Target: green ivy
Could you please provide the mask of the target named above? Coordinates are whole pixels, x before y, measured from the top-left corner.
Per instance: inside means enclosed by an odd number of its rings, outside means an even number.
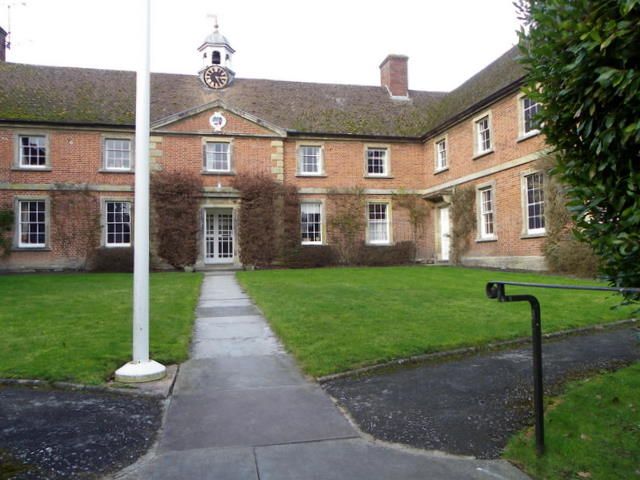
[[[579,238],[589,243],[601,260],[601,271],[613,286],[640,287],[640,0],[520,0],[518,7],[524,22],[520,37],[523,62],[528,71],[528,94],[543,105],[538,117],[547,140],[557,150],[558,162],[553,172],[567,187],[566,194]]]

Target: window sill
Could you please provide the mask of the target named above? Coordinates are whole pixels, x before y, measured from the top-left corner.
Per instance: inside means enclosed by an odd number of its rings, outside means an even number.
[[[388,247],[393,245],[394,244],[390,242],[384,243],[374,243],[368,242],[367,241],[366,246],[375,247]]]
[[[449,167],[447,167],[443,168],[434,170],[434,175],[436,175],[445,172],[449,170]]]
[[[539,238],[546,237],[546,232],[541,232],[543,233],[531,233],[533,234],[526,233],[521,235],[520,238],[522,239],[526,239]]]
[[[10,250],[13,252],[50,252],[52,248],[48,247],[14,247]]]
[[[324,246],[327,244],[323,242],[301,242],[301,246],[308,246],[312,247],[317,246]]]
[[[527,133],[520,136],[516,139],[516,142],[519,143],[536,136],[540,135],[541,132],[538,130],[534,130],[532,131]]]
[[[472,160],[475,160],[491,154],[494,153],[494,149],[492,147],[492,149],[482,152],[475,154],[472,158]]]
[[[119,174],[133,174],[136,172],[132,169],[126,170],[106,169],[103,168],[98,170],[98,173],[105,173],[112,174],[110,173]]]
[[[10,169],[13,171],[34,172],[51,172],[53,168],[46,166],[48,167],[17,167],[15,166]]]
[[[301,177],[308,178],[306,177],[315,178],[327,178],[327,175],[323,173],[323,174],[302,173],[301,173],[296,173],[295,177]]]
[[[132,245],[130,244],[105,244],[101,246],[109,249],[126,248],[131,248]]]
[[[496,237],[492,237],[488,238],[478,238],[476,239],[476,243],[486,243],[497,242],[498,238]]]
[[[365,173],[364,178],[367,179],[393,179],[394,177],[395,176],[387,175],[366,175]]]
[[[224,176],[235,176],[237,172],[233,171],[214,171],[202,170],[201,173],[203,175]]]

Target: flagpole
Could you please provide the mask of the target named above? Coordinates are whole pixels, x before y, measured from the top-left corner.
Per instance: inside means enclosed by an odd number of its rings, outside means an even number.
[[[135,142],[135,190],[134,213],[134,274],[133,297],[133,359],[115,372],[116,381],[131,383],[147,382],[164,378],[167,369],[159,363],[149,359],[149,189],[149,174],[150,96],[150,6],[151,0],[141,0],[144,9],[141,16],[142,54],[136,77],[136,119]]]

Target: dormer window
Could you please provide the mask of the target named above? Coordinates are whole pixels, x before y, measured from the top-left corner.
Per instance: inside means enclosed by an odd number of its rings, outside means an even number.
[[[220,52],[218,51],[213,51],[212,54],[212,64],[214,64],[218,65],[221,63],[221,59]]]

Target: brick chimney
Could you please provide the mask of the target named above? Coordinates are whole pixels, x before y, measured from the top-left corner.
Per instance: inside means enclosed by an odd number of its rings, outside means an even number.
[[[6,55],[7,43],[6,41],[7,33],[1,26],[0,29],[0,62],[5,62],[6,60]]]
[[[408,97],[408,56],[403,55],[389,54],[380,65],[381,82],[381,86],[386,87],[392,97]]]

